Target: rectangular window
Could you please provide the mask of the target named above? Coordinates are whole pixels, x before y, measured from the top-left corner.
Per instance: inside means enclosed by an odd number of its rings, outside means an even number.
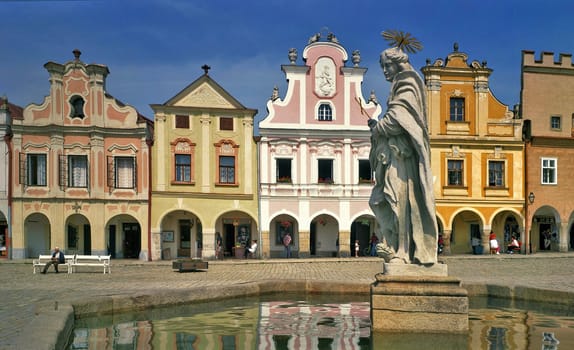
[[[488,161],[488,187],[504,187],[504,183],[505,171],[504,161]]]
[[[291,170],[291,159],[276,159],[276,182],[279,183],[291,183],[292,181]]]
[[[551,130],[558,131],[562,130],[561,129],[561,117],[559,116],[551,116],[550,123]]]
[[[557,184],[557,158],[541,158],[541,184]]]
[[[465,120],[464,109],[465,99],[463,98],[450,98],[450,121],[463,121]]]
[[[233,125],[233,118],[229,117],[221,117],[219,118],[220,124],[220,130],[232,131],[234,130]]]
[[[447,182],[448,180],[447,186],[463,186],[463,160],[448,160],[447,166],[448,168],[448,173]]]
[[[27,154],[27,179],[26,184],[29,186],[47,186],[47,167],[46,154]]]
[[[87,188],[88,184],[88,163],[87,156],[83,155],[68,155],[68,187],[75,188]]]
[[[187,154],[175,154],[175,182],[191,182],[191,155]]]
[[[175,118],[175,127],[179,129],[189,129],[189,125],[190,125],[189,121],[190,117],[187,115],[176,115]]]
[[[329,159],[319,159],[318,162],[318,183],[333,183],[333,160]]]
[[[115,157],[115,187],[118,188],[128,189],[132,189],[136,187],[136,157]]]
[[[359,160],[359,183],[371,183],[372,181],[372,172],[369,160]]]
[[[219,161],[219,182],[226,184],[235,184],[235,157],[227,156],[220,156]]]

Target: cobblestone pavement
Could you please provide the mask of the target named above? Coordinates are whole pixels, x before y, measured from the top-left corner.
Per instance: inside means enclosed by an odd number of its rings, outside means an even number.
[[[192,289],[196,287],[219,286],[223,288],[234,285],[265,280],[291,279],[353,283],[368,285],[374,281],[374,275],[382,271],[382,260],[375,258],[330,258],[326,259],[304,259],[240,260],[210,261],[208,270],[189,273],[179,273],[171,268],[171,261],[147,262],[123,260],[112,260],[112,273],[104,275],[93,270],[70,274],[64,273],[54,274],[52,267],[47,274],[33,274],[31,260],[0,261],[1,300],[0,305],[0,349],[19,349],[13,341],[29,333],[27,327],[31,322],[39,305],[56,302],[65,303],[91,299],[97,297],[147,295],[168,291]],[[460,278],[464,284],[488,284],[510,286],[523,286],[539,289],[563,291],[574,294],[574,253],[540,253],[532,255],[513,255],[479,256],[467,255],[440,257],[441,261],[447,263],[449,275]]]

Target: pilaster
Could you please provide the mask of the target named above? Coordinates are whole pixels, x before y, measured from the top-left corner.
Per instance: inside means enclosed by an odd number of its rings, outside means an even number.
[[[298,233],[299,242],[298,247],[299,251],[298,252],[298,257],[301,258],[306,258],[310,257],[310,232],[308,231],[301,231],[301,229]]]
[[[350,243],[350,231],[346,230],[340,230],[339,233],[339,257],[347,257],[351,256]]]

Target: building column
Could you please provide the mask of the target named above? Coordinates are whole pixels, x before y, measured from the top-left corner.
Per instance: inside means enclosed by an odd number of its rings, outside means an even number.
[[[215,259],[216,235],[215,236],[216,230],[214,226],[213,228],[203,229],[202,235],[202,258]]]
[[[483,227],[482,235],[481,239],[482,237],[483,254],[489,255],[490,253],[490,232],[492,231],[492,227],[485,227],[487,226]],[[503,244],[497,234],[497,238],[499,242],[500,251],[502,251],[502,247],[500,246]]]
[[[259,248],[261,253],[261,257],[264,258],[269,258],[270,256],[270,234],[269,230],[262,230],[260,236]]]
[[[563,222],[560,224],[559,239],[559,243],[558,241],[559,247],[559,252],[568,252],[569,239],[568,230],[568,222]]]
[[[338,256],[341,257],[349,257],[353,255],[351,255],[350,244],[350,238],[351,234],[350,231],[346,230],[345,231],[341,230],[339,232],[339,247]]]
[[[298,257],[301,258],[306,258],[310,257],[310,231],[306,230],[308,231],[299,231],[298,234],[299,239],[298,246]]]
[[[157,230],[151,229],[151,260],[154,261],[159,261],[163,259],[161,248],[161,230]]]
[[[451,253],[450,241],[452,232],[452,230],[443,229],[442,233],[443,243],[443,255],[450,255]]]

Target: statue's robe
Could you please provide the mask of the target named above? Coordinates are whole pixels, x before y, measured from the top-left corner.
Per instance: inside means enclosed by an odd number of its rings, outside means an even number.
[[[424,264],[434,264],[437,260],[437,245],[438,235],[433,188],[433,181],[430,164],[430,145],[426,122],[426,108],[424,84],[418,74],[412,69],[399,72],[393,80],[387,103],[387,110],[372,130],[370,158],[371,167],[375,172],[376,183],[372,191],[369,203],[376,217],[380,227],[382,236],[393,251],[394,257],[402,260],[407,263]]]

